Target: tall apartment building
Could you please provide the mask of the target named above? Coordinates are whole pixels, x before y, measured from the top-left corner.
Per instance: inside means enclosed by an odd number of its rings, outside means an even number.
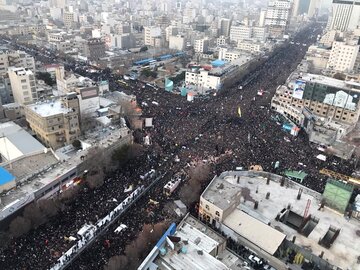
[[[85,56],[91,61],[94,61],[105,56],[106,54],[105,55],[106,48],[105,43],[102,39],[98,38],[92,38],[88,40],[87,40],[85,44],[84,51]]]
[[[195,39],[194,48],[195,52],[199,53],[203,53],[208,51],[209,47],[209,40],[207,39],[197,39],[196,41]]]
[[[22,51],[13,51],[3,50],[1,51],[0,52],[0,76],[2,76],[6,75],[9,67],[23,67],[35,72],[35,62],[33,57],[26,53]]]
[[[270,35],[273,37],[280,37],[284,34],[289,22],[291,10],[291,2],[288,0],[277,0],[273,1],[269,1],[265,17],[265,26],[268,26]]]
[[[38,99],[38,95],[36,89],[35,78],[34,73],[30,70],[26,68],[21,68],[9,67],[8,73],[11,85],[13,96],[15,102],[22,105],[32,103]]]
[[[230,40],[237,42],[243,40],[252,40],[261,42],[265,42],[267,37],[267,32],[265,27],[256,27],[243,25],[240,25],[236,26],[232,26],[230,30]]]
[[[126,34],[120,34],[122,35],[112,34],[110,35],[111,45],[112,47],[116,48],[125,49],[129,49],[135,47],[136,43],[135,37],[131,34],[130,33]]]
[[[73,28],[75,25],[75,14],[72,12],[64,12],[63,17],[63,19],[65,27],[69,29],[69,28]]]
[[[222,36],[228,37],[230,33],[231,21],[230,19],[223,18],[221,19],[220,20],[220,27],[219,32],[221,33],[218,33]]]
[[[332,47],[328,63],[327,64],[327,68],[332,70],[344,72],[349,72],[353,71],[356,66],[355,65],[359,56],[359,52],[360,46],[358,43],[353,44],[346,42],[333,41]]]
[[[148,46],[155,46],[156,39],[161,37],[161,28],[159,27],[144,27],[144,44]]]
[[[332,5],[332,14],[329,18],[329,23],[328,25],[330,30],[334,29],[335,30],[344,31],[353,30],[360,26],[360,0],[350,0],[352,1],[344,0],[333,0]]]
[[[25,114],[26,120],[39,139],[46,145],[54,150],[70,144],[80,136],[79,103],[76,93],[70,93],[61,99],[29,105],[25,106]]]

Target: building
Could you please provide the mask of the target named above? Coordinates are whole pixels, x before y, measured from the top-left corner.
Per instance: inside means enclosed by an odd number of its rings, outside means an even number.
[[[286,116],[297,124],[301,126],[303,125],[301,118],[303,109],[306,108],[313,114],[328,123],[332,122],[341,123],[345,126],[349,126],[353,127],[357,122],[359,118],[360,108],[359,104],[360,92],[360,84],[355,82],[339,80],[321,75],[309,74],[307,73],[300,76],[293,76],[289,81],[287,86],[279,86],[271,102],[271,108]],[[290,113],[294,110],[299,113],[295,114]],[[346,130],[340,130],[340,133],[346,133]]]
[[[360,0],[354,0],[350,1],[342,0],[333,0],[332,5],[332,14],[329,18],[329,30],[333,30],[346,31],[353,30],[359,27],[360,13]]]
[[[180,35],[176,35],[178,36],[169,36],[169,49],[177,50],[179,51],[183,51],[185,48],[186,43],[185,41],[185,37]]]
[[[353,188],[341,182],[329,180],[325,193],[321,194],[311,190],[283,176],[273,174],[262,171],[228,171],[215,176],[203,193],[200,198],[199,215],[200,220],[213,225],[228,237],[256,252],[258,256],[265,259],[276,269],[287,269],[283,255],[286,251],[295,251],[298,257],[303,257],[296,262],[300,267],[305,260],[314,262],[321,269],[331,269],[351,267],[357,267],[357,260],[360,243],[352,245],[346,244],[353,236],[353,232],[359,225],[360,221],[355,218],[344,218],[343,214],[334,212],[347,207]],[[347,256],[343,256],[345,249]],[[319,205],[324,206],[319,209]]]
[[[194,47],[194,51],[198,53],[204,53],[208,51],[209,47],[209,40],[207,39],[197,39],[196,41],[195,39]]]
[[[22,105],[31,103],[35,101],[39,98],[35,82],[35,77],[32,71],[26,68],[19,68],[11,67],[8,69],[8,73],[11,85],[13,96],[15,102]]]
[[[80,136],[79,101],[75,93],[71,93],[60,99],[55,100],[29,105],[25,107],[25,117],[31,128],[42,142],[53,149],[57,149],[66,145],[70,144]]]
[[[190,215],[186,215],[182,221],[177,226],[174,222],[164,234],[153,249],[138,268],[138,270],[156,269],[160,270],[191,269],[205,269],[220,270],[243,269],[239,266],[244,265],[244,261],[226,248],[226,238],[221,235]]]
[[[0,147],[1,163],[13,161],[24,157],[38,154],[43,153],[47,151],[46,147],[44,146],[21,127],[10,120],[9,122],[4,123],[0,124]]]
[[[26,68],[32,71],[33,72],[35,72],[35,62],[33,57],[26,53],[22,51],[21,51],[0,50],[0,76],[2,76],[6,75],[9,67]]]
[[[110,35],[111,43],[111,47],[115,48],[124,49],[129,49],[135,47],[136,43],[135,38],[132,34],[128,33],[126,34],[122,34],[120,35],[116,34],[112,34]]]
[[[346,42],[334,41],[331,50],[329,58],[327,65],[327,68],[335,71],[346,72],[352,72],[356,66],[357,61],[360,56],[359,53],[360,46],[357,41],[355,44]]]
[[[237,49],[248,52],[253,53],[258,53],[264,48],[264,44],[259,42],[245,41],[244,39],[243,41],[239,41],[237,44]]]
[[[224,36],[220,36],[220,37],[216,39],[216,44],[218,47],[221,46],[226,46],[229,42],[229,38]]]
[[[257,27],[245,25],[239,25],[237,26],[232,26],[230,30],[230,40],[237,42],[241,41],[242,40],[250,40],[262,42],[265,42],[267,37],[267,32],[265,27]]]
[[[215,76],[210,74],[208,70],[202,69],[192,69],[191,71],[187,71],[185,75],[185,83],[188,85],[194,85],[200,88],[205,89],[220,89],[222,85],[222,81],[221,76]]]
[[[230,19],[229,19],[224,18],[220,19],[220,27],[219,31],[221,36],[223,36],[228,37],[230,33],[231,21]]]
[[[64,12],[63,17],[64,24],[67,29],[69,29],[74,28],[75,24],[75,14],[72,12]]]
[[[154,46],[155,47],[156,40],[157,38],[161,38],[162,32],[160,27],[144,27],[144,45],[150,46]]]
[[[269,33],[271,37],[282,37],[286,30],[289,23],[290,16],[291,10],[291,2],[288,0],[277,0],[273,1],[269,1],[265,17],[265,26],[268,26],[269,30]]]
[[[98,38],[92,38],[88,40],[87,40],[85,44],[84,53],[87,58],[91,61],[95,61],[105,56],[106,55],[105,52],[106,51],[105,42]]]

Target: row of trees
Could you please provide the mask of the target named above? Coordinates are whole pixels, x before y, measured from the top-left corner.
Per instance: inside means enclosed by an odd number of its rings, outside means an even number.
[[[27,233],[32,229],[35,229],[48,221],[51,217],[56,216],[58,212],[65,208],[67,204],[71,203],[82,189],[84,185],[73,187],[65,191],[58,197],[54,199],[39,200],[26,206],[22,215],[16,217],[9,225],[8,231],[4,232],[0,231],[0,248],[4,248],[8,246],[12,238],[16,238]],[[142,150],[141,146],[136,144],[125,145],[116,149],[111,153],[100,147],[90,149],[84,161],[80,166],[79,171],[87,170],[88,172],[85,178],[85,185],[89,187],[91,189],[96,189],[101,187],[104,183],[104,179],[106,174],[122,167],[128,162],[137,157],[141,154]]]
[[[144,224],[142,230],[134,241],[127,245],[124,252],[124,255],[120,255],[114,256],[110,258],[108,264],[104,266],[104,270],[120,270],[128,268],[129,269],[137,269],[143,260],[151,250],[163,234],[167,228],[169,224],[166,222],[161,222],[154,225],[150,224]]]

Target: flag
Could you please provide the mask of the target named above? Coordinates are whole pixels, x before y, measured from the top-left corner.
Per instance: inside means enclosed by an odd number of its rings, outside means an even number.
[[[238,114],[240,118],[242,116],[241,109],[242,108],[238,107]]]

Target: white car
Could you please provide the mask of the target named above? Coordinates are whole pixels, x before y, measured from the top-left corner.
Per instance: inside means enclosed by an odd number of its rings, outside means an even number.
[[[124,224],[121,224],[121,225],[117,227],[114,231],[117,235],[118,234],[122,231],[126,229],[128,227]]]
[[[249,261],[257,265],[259,265],[263,264],[263,260],[258,257],[254,255],[250,255],[248,258]]]

